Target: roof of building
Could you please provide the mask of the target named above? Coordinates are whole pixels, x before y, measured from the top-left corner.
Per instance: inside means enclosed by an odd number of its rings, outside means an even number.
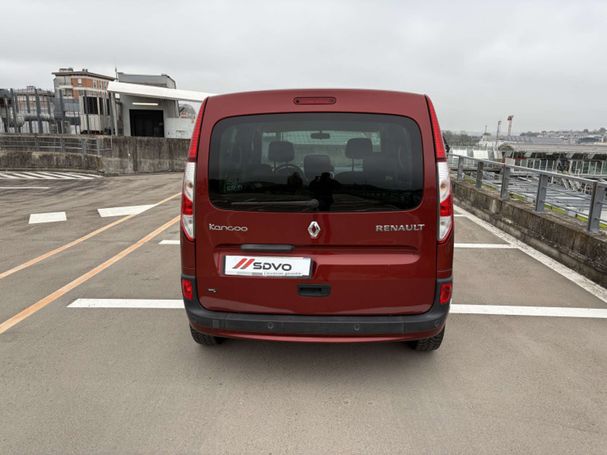
[[[86,69],[78,70],[73,70],[73,68],[61,68],[57,71],[52,73],[53,75],[58,76],[79,76],[92,77],[107,80],[112,82],[115,78],[111,76],[108,76],[97,73],[90,72]]]
[[[173,78],[166,74],[132,74],[128,73],[118,72],[117,75],[117,80],[120,82],[126,82],[146,85],[150,85],[171,88],[176,88],[176,83]]]
[[[107,91],[112,92],[148,98],[167,99],[173,100],[196,101],[203,101],[212,94],[208,93],[170,88],[130,83],[126,82],[113,81],[108,84]]]

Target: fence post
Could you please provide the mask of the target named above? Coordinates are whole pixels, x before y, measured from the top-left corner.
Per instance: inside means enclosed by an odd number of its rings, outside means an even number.
[[[593,189],[588,220],[588,224],[587,228],[589,232],[598,232],[600,229],[600,219],[604,200],[605,196],[606,187],[599,182],[594,182]]]
[[[509,193],[508,189],[509,185],[511,169],[510,167],[504,166],[502,170],[502,179],[500,191],[500,199],[503,200],[508,200],[509,198]]]
[[[482,179],[483,175],[484,163],[483,161],[479,161],[477,164],[476,185],[475,183],[476,188],[481,188],[482,186]]]
[[[458,155],[457,174],[457,180],[459,181],[463,180],[464,172],[464,157],[460,155],[459,157]]]
[[[543,174],[540,174],[539,178],[535,204],[535,212],[544,212],[544,206],[546,198],[547,189],[549,177]]]

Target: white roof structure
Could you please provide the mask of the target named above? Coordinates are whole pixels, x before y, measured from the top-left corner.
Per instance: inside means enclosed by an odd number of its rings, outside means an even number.
[[[107,90],[110,92],[148,98],[190,101],[202,102],[208,97],[215,94],[202,92],[169,88],[138,84],[129,83],[114,81],[108,83]]]

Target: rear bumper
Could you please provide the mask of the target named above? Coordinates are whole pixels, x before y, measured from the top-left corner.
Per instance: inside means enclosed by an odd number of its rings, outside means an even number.
[[[372,341],[411,340],[429,337],[439,333],[444,327],[449,310],[449,304],[439,304],[438,299],[438,289],[441,283],[452,281],[449,279],[437,280],[437,288],[433,305],[430,310],[423,314],[384,316],[336,316],[284,315],[220,312],[207,310],[198,302],[195,278],[183,275],[194,283],[194,300],[184,300],[186,312],[191,325],[198,331],[213,335],[240,338],[304,341]]]

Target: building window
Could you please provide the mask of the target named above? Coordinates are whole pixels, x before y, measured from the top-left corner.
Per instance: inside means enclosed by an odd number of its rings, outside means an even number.
[[[87,97],[83,97],[84,113],[85,114],[92,114],[96,115],[99,113],[98,108],[98,104],[97,99],[96,97],[92,97],[86,96]]]

